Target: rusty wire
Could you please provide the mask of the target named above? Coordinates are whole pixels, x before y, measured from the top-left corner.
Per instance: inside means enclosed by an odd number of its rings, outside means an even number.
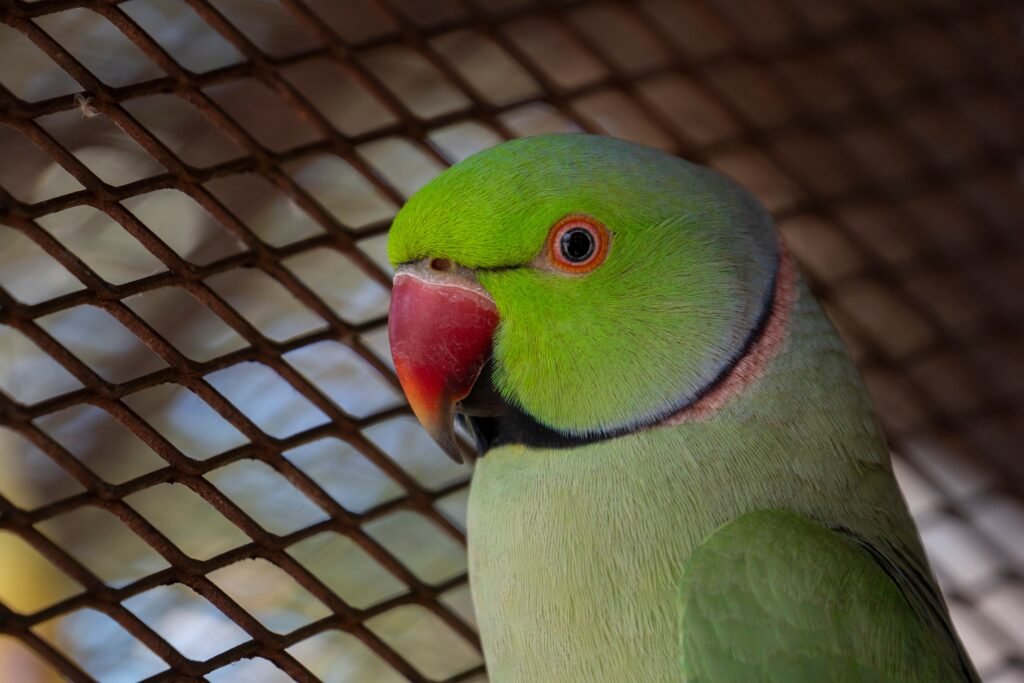
[[[360,145],[398,135],[443,167],[452,161],[430,132],[474,120],[506,140],[519,134],[505,115],[524,106],[542,104],[581,130],[621,134],[582,104],[587,98],[615,93],[636,104],[662,147],[691,159],[725,169],[758,191],[782,226],[805,215],[827,220],[861,256],[862,265],[840,279],[812,272],[810,280],[853,345],[897,452],[923,436],[957,439],[973,459],[1002,474],[1002,488],[1024,492],[1022,394],[994,390],[993,374],[1011,370],[986,366],[973,350],[982,341],[1003,343],[1021,365],[1021,308],[992,304],[998,290],[968,292],[984,321],[968,335],[955,334],[931,294],[907,288],[908,278],[926,269],[958,278],[991,264],[1022,273],[1019,177],[1024,56],[1013,30],[1021,20],[1020,4],[995,0],[751,2],[749,21],[729,3],[709,1],[509,3],[436,2],[369,3],[393,28],[359,43],[349,43],[303,0],[279,0],[286,12],[316,38],[314,46],[271,57],[209,0],[185,0],[194,12],[243,56],[242,61],[199,73],[184,67],[115,0],[0,0],[0,21],[24,35],[81,85],[83,91],[28,103],[0,85],[0,119],[60,165],[84,189],[25,204],[0,184],[0,222],[28,236],[85,286],[29,306],[0,288],[0,322],[19,331],[75,376],[83,388],[25,406],[0,392],[0,424],[24,436],[83,486],[81,493],[26,511],[0,496],[0,530],[15,533],[85,590],[29,615],[0,606],[0,632],[15,637],[70,680],[92,680],[84,670],[32,628],[86,606],[109,616],[168,664],[153,680],[198,679],[240,658],[264,657],[297,681],[317,678],[285,648],[330,629],[350,632],[410,681],[430,679],[364,625],[365,621],[400,605],[422,605],[468,642],[478,646],[474,628],[437,598],[467,580],[464,574],[437,584],[425,583],[360,526],[399,509],[415,510],[462,544],[463,532],[433,506],[437,500],[466,486],[464,480],[432,490],[416,480],[362,433],[364,428],[408,411],[399,406],[358,419],[348,414],[282,356],[324,340],[340,340],[396,387],[393,373],[363,342],[361,334],[385,324],[383,318],[348,323],[281,261],[323,247],[343,253],[369,278],[387,287],[391,278],[358,248],[358,241],[387,231],[386,219],[357,231],[345,225],[282,167],[320,152],[340,157],[397,206],[406,195],[359,153]],[[110,587],[35,525],[86,505],[107,509],[165,559],[169,567],[120,587]],[[104,481],[36,424],[37,418],[83,403],[105,410],[165,460],[166,466],[116,485]],[[250,639],[205,661],[190,660],[121,603],[148,590],[171,582],[189,586],[245,631]],[[168,366],[121,383],[105,379],[36,322],[38,318],[85,304],[100,307],[135,335]],[[38,223],[39,218],[80,205],[108,214],[167,268],[161,273],[111,285]],[[123,499],[161,483],[183,483],[249,536],[250,542],[205,560],[192,559]],[[247,558],[262,558],[281,568],[330,609],[330,615],[285,634],[272,632],[207,577],[211,572]],[[121,399],[169,381],[187,388],[245,436],[248,443],[203,460],[190,458]],[[242,459],[264,461],[330,516],[327,520],[287,534],[271,534],[202,475]],[[351,607],[284,549],[328,529],[350,538],[410,590],[364,610]],[[280,439],[270,436],[204,378],[212,372],[258,359],[328,417],[329,422]],[[107,20],[167,75],[115,87],[104,82],[34,20],[75,7],[89,9]],[[348,510],[281,453],[327,436],[340,437],[404,488],[406,496],[357,514]],[[174,251],[121,201],[161,189],[176,189],[194,200],[245,246],[239,253],[197,266]],[[36,119],[77,109],[109,119],[167,171],[120,185],[107,184]],[[123,301],[170,284],[188,291],[241,336],[248,346],[205,361],[192,360]],[[284,342],[269,339],[206,283],[206,278],[240,267],[266,272],[328,325]],[[135,98],[170,93],[194,107],[245,152],[241,157],[201,167],[187,164],[123,105]],[[242,172],[263,175],[323,229],[323,233],[279,246],[268,245],[204,184]],[[380,102],[395,120],[354,135],[343,134],[281,71],[318,58],[329,60]],[[203,89],[251,77],[270,89],[316,132],[316,139],[284,150],[270,150]],[[410,49],[434,67],[468,104],[426,119],[360,58],[371,49],[395,45]],[[498,104],[442,54],[433,39],[457,30],[468,31],[497,45],[537,86],[535,93]],[[936,331],[926,345],[902,356],[844,304],[844,288],[866,277],[881,284]],[[568,88],[508,30],[523,19],[545,21],[590,55],[604,75]],[[668,111],[651,103],[646,84],[680,76],[704,95],[732,130],[707,137],[693,134]],[[937,400],[930,376],[910,371],[918,359],[950,353],[980,378],[979,399],[963,410]],[[951,199],[969,218],[970,254],[948,249],[909,202],[922,196]],[[637,66],[578,13],[595,9],[625,19],[655,45],[660,55]],[[850,208],[867,207],[888,216],[914,245],[912,257],[896,263],[847,219]],[[862,150],[879,140],[904,159],[876,160]],[[978,119],[976,104],[996,111],[995,121]],[[483,671],[478,665],[447,680],[468,680]],[[968,141],[950,154],[944,146],[957,136]],[[1003,578],[1021,582],[1011,562]],[[912,117],[937,115],[931,128]],[[956,502],[945,511],[963,516]]]

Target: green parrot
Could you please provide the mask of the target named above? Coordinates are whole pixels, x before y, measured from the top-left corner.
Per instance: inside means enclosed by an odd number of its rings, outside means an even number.
[[[764,208],[747,192],[712,170],[631,142],[589,135],[551,135],[510,141],[456,164],[417,192],[394,219],[388,255],[396,267],[390,319],[390,343],[398,376],[415,414],[445,451],[460,459],[456,417],[477,442],[480,453],[473,476],[468,511],[469,574],[487,666],[492,683],[853,682],[929,683],[980,680],[959,641],[897,483],[869,398],[839,338],[797,272]]]

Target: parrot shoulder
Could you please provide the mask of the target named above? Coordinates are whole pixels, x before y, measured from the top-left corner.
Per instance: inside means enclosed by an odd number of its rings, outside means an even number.
[[[934,596],[922,595],[906,575],[862,539],[831,529],[795,513],[769,510],[747,513],[718,528],[694,552],[684,565],[679,587],[680,664],[689,683],[728,681],[796,683],[816,681],[917,683],[978,680]]]

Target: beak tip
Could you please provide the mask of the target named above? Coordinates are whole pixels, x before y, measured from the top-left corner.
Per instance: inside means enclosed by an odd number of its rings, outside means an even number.
[[[428,429],[428,432],[444,453],[457,464],[463,464],[465,460],[462,447],[458,440],[454,431],[453,416],[446,422],[438,423],[436,427],[432,429]]]

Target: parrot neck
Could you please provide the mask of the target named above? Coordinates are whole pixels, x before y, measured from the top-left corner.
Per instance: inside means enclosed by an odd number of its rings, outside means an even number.
[[[697,398],[653,426],[671,426],[708,418],[729,402],[739,397],[765,373],[771,362],[782,350],[791,326],[792,314],[798,295],[796,268],[792,258],[780,244],[780,259],[772,297],[755,332],[749,339],[744,349]]]

